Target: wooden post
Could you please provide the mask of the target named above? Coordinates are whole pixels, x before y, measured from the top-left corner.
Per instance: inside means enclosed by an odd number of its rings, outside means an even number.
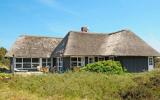
[[[13,58],[10,58],[10,72],[13,73],[13,66],[14,68],[13,62]]]
[[[39,64],[41,68],[42,66],[42,58],[40,58],[40,64]]]
[[[51,58],[51,66],[49,67],[54,67],[53,64],[53,58]]]
[[[14,68],[16,67],[15,56],[13,55],[11,67],[11,73],[15,74],[14,73]]]

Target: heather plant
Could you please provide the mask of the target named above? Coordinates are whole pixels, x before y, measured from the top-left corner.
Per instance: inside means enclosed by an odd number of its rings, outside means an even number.
[[[68,72],[61,74],[52,74],[32,75],[25,76],[21,75],[15,75],[9,80],[8,81],[0,80],[0,100],[159,100],[160,96],[160,70],[157,69],[157,70],[149,72],[137,73],[112,74],[101,73],[93,72],[81,71],[83,72]]]

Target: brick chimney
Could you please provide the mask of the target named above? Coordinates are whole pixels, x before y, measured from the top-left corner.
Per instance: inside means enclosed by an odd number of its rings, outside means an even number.
[[[88,32],[88,28],[86,27],[81,27],[81,32]]]

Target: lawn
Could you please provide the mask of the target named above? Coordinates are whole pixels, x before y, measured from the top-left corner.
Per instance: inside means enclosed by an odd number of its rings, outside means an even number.
[[[134,73],[132,74],[126,73],[118,75],[110,75],[102,73],[84,72],[70,72],[62,74],[49,74],[37,75],[21,76],[19,75],[11,76],[11,79],[2,79],[1,77],[0,84],[0,100],[159,100],[160,96],[160,70],[156,70],[151,72],[138,73]]]

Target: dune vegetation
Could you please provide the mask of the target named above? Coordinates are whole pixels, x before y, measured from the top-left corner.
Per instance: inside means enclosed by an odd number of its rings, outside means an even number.
[[[109,74],[104,73],[88,72],[69,72],[62,74],[53,74],[31,75],[27,76],[19,75],[10,75],[0,74],[0,76],[4,76],[0,78],[0,100],[159,100],[160,96],[160,70],[155,70],[155,71],[139,73],[135,73]]]

